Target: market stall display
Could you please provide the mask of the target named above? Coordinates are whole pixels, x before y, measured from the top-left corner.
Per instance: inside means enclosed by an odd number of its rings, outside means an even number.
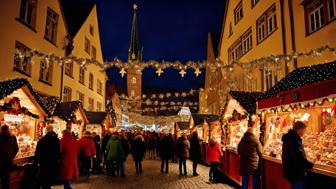
[[[211,127],[217,125],[218,127],[219,123],[219,116],[215,115],[207,114],[192,114],[190,117],[190,127],[194,133],[194,131],[196,131],[201,140],[207,143],[211,136]],[[214,135],[220,135],[220,133],[217,133],[218,130],[214,129],[213,131]],[[220,136],[217,136],[217,137],[220,143]]]
[[[266,186],[270,186],[279,185],[288,186],[287,181],[282,178],[276,178],[269,176],[269,173],[276,171],[282,174],[281,158],[282,148],[282,143],[281,139],[283,134],[288,132],[292,127],[295,121],[303,121],[307,126],[307,133],[303,138],[303,143],[305,147],[307,158],[315,164],[313,169],[310,173],[312,179],[320,181],[326,185],[320,188],[328,188],[331,183],[336,183],[336,156],[335,152],[336,146],[336,122],[335,113],[336,105],[335,101],[336,93],[336,63],[330,63],[314,66],[301,68],[292,72],[275,86],[265,93],[258,102],[258,110],[264,118],[266,127],[264,140],[265,144],[264,151],[264,173]],[[283,92],[278,93],[280,87]]]
[[[176,122],[174,126],[174,131],[175,137],[176,139],[183,135],[184,134],[188,136],[190,135],[190,123],[188,122]]]
[[[260,133],[260,121],[258,116],[256,116],[256,100],[262,93],[252,92],[230,91],[225,105],[221,117],[223,125],[223,131],[225,134],[222,141],[222,145],[226,147],[223,148],[224,154],[220,168],[226,175],[240,185],[241,183],[241,177],[239,172],[239,168],[240,164],[237,149],[238,144],[248,128],[248,124],[254,124],[254,134],[258,137]]]
[[[206,114],[191,114],[190,119],[190,127],[192,132],[197,132],[199,137],[200,138],[202,142],[201,147],[201,160],[206,163],[206,152],[205,150],[209,140],[212,136],[213,137],[219,142],[220,145],[222,134],[219,119],[220,117],[216,115]]]
[[[25,163],[29,161],[34,155],[39,133],[38,127],[42,124],[43,120],[47,115],[47,111],[41,102],[39,97],[32,88],[28,81],[25,79],[14,79],[0,82],[0,126],[4,125],[8,125],[12,134],[16,136],[18,143],[19,147],[19,151],[15,159],[15,163]]]
[[[86,124],[85,129],[86,130],[91,132],[89,133],[93,133],[94,132],[101,137],[102,137],[104,130],[110,128],[109,124],[111,119],[111,115],[105,112],[95,112],[85,111],[86,116],[88,119],[88,124]]]
[[[54,130],[58,135],[60,137],[62,136],[61,133],[64,129],[70,129],[72,133],[76,138],[80,138],[84,130],[84,127],[88,122],[85,112],[80,101],[69,101],[71,102],[66,102],[58,103],[51,117],[53,121],[50,123],[54,126]]]

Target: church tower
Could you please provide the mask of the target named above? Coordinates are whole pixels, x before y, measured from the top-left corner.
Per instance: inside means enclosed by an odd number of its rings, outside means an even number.
[[[137,21],[136,14],[137,8],[138,8],[136,4],[134,4],[133,7],[134,12],[132,22],[131,34],[130,45],[128,53],[128,62],[131,63],[140,63],[142,60],[142,48],[140,44],[138,33]],[[142,94],[142,75],[141,70],[139,70],[135,68],[129,68],[127,71],[127,88],[128,96],[134,98],[140,98]]]

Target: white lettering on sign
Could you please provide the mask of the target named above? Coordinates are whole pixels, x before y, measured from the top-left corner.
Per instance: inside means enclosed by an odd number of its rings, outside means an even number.
[[[21,115],[6,114],[4,116],[4,121],[7,122],[23,122],[24,120],[24,115],[20,114]]]

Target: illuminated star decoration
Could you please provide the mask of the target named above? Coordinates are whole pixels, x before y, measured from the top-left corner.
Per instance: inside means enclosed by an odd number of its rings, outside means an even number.
[[[184,69],[183,69],[178,73],[183,77],[184,77],[186,73]]]
[[[136,11],[138,7],[135,3],[133,6],[134,11],[135,9]]]
[[[196,68],[194,74],[195,72],[196,77],[197,77],[202,73],[199,68]]]
[[[120,73],[123,78],[126,73],[126,70],[123,68],[122,68],[119,73]]]
[[[161,76],[161,75],[163,72],[164,71],[160,68],[156,70],[157,75],[160,76]]]

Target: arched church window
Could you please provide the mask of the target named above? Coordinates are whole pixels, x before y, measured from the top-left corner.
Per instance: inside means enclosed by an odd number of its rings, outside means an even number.
[[[136,84],[136,77],[133,76],[131,79],[131,83],[134,84]]]

